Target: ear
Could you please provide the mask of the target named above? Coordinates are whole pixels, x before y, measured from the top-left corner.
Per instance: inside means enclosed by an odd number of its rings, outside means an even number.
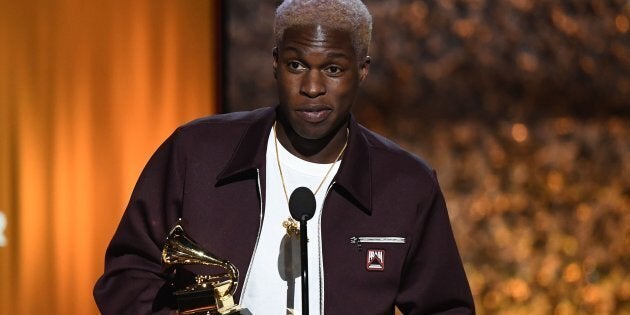
[[[273,70],[274,78],[278,79],[277,78],[277,74],[278,56],[278,50],[277,46],[275,47],[274,47],[272,51],[273,57]]]
[[[363,62],[361,63],[360,68],[360,82],[364,82],[363,81],[367,76],[369,72],[369,66],[371,62],[371,60],[370,56],[366,56]]]

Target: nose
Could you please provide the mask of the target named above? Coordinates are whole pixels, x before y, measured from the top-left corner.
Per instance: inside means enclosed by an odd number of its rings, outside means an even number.
[[[310,70],[303,76],[300,88],[300,93],[310,98],[315,98],[326,93],[326,87],[323,76],[319,71],[314,70]]]

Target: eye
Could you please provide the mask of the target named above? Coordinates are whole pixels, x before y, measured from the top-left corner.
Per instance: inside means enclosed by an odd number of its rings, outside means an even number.
[[[305,68],[300,62],[296,61],[291,61],[287,63],[289,64],[288,65],[289,69],[293,71],[297,71],[304,70]]]
[[[342,70],[339,66],[333,65],[331,65],[325,69],[326,72],[332,75],[337,75],[341,74]]]

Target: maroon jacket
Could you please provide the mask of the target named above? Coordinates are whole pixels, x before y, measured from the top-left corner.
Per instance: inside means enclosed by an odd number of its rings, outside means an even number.
[[[168,232],[180,218],[187,233],[205,248],[235,264],[241,273],[239,287],[235,297],[238,302],[258,237],[265,194],[265,159],[267,138],[275,117],[274,108],[263,108],[255,111],[212,116],[194,121],[177,129],[158,149],[141,174],[119,226],[106,252],[105,271],[94,287],[94,296],[101,312],[105,314],[130,314],[169,313],[176,305],[171,295],[173,287],[190,279],[191,272],[207,273],[206,267],[191,266],[179,269],[175,276],[162,272],[161,250]],[[453,236],[445,204],[434,172],[419,159],[388,140],[368,130],[351,119],[348,147],[324,204],[321,222],[323,262],[323,308],[326,314],[392,314],[395,304],[406,314],[430,314],[435,313],[466,314],[475,313],[472,297]],[[384,250],[383,271],[367,270],[367,255],[375,250]],[[404,243],[350,242],[353,237],[404,237]]]

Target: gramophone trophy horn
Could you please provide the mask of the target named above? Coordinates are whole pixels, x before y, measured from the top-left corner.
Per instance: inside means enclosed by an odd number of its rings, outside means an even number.
[[[188,315],[206,314],[210,315],[219,314],[251,314],[234,303],[233,296],[237,288],[239,275],[237,268],[227,260],[218,257],[200,246],[185,233],[183,227],[178,224],[170,231],[162,252],[162,261],[166,269],[180,265],[205,265],[223,268],[227,272],[214,275],[196,275],[196,284],[175,292],[178,304],[179,314]]]

